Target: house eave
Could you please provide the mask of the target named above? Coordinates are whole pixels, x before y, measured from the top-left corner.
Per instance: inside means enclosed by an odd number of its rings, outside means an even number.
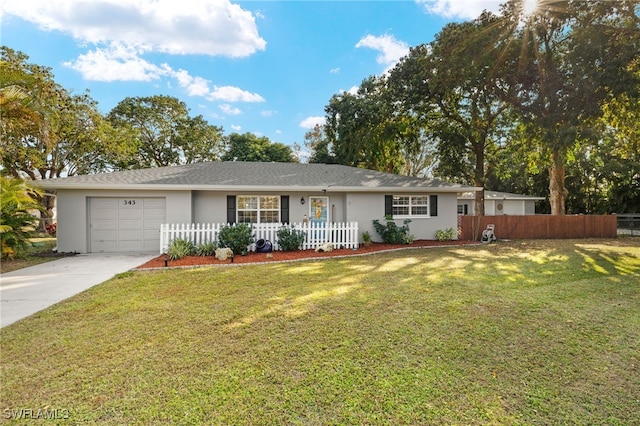
[[[458,193],[482,190],[481,188],[473,187],[416,186],[397,187],[379,186],[325,186],[321,185],[313,186],[269,186],[225,185],[199,185],[183,184],[179,185],[139,184],[90,183],[77,183],[49,181],[43,180],[32,183],[42,189],[53,190],[109,190],[164,191],[181,191],[190,190],[229,192],[281,192],[286,191],[332,193],[344,192],[393,193]]]

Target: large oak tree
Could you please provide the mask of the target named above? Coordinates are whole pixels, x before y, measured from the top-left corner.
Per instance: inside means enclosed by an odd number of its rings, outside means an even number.
[[[176,98],[163,95],[157,95],[148,97],[127,97],[108,113],[108,118],[114,127],[128,129],[133,136],[131,142],[135,149],[134,154],[125,160],[115,159],[112,164],[119,169],[131,169],[166,166],[191,163],[199,161],[219,161],[223,153],[224,145],[222,128],[211,125],[201,116],[191,117],[185,103]]]
[[[601,137],[593,129],[593,119],[601,116],[605,104],[626,93],[637,101],[638,89],[637,61],[640,48],[640,17],[638,3],[634,1],[540,1],[537,9],[525,17],[519,1],[510,1],[504,8],[503,19],[511,23],[512,31],[509,35],[521,46],[518,58],[517,76],[523,87],[510,102],[534,131],[530,134],[549,154],[549,189],[552,214],[565,214],[568,191],[565,186],[567,156],[582,140]]]

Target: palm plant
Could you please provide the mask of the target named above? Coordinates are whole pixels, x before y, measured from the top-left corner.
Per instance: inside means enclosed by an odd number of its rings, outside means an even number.
[[[33,211],[43,211],[35,197],[40,196],[41,192],[37,189],[30,186],[23,179],[4,177],[0,177],[0,240],[2,253],[2,257],[12,258],[26,248],[28,240],[36,229],[39,219],[33,215]]]

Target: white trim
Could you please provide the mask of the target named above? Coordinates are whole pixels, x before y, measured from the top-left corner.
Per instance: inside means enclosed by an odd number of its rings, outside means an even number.
[[[377,193],[414,193],[418,190],[433,194],[442,193],[456,193],[480,191],[481,187],[450,187],[428,186],[393,187],[379,186],[381,187],[353,186],[330,187],[322,186],[276,186],[272,185],[264,186],[230,185],[201,185],[189,184],[185,185],[149,184],[79,183],[59,182],[55,179],[31,181],[32,185],[45,189],[67,189],[100,190],[147,190],[160,191],[183,190],[202,190],[228,192],[280,192],[284,191],[295,192],[324,192],[328,194],[332,192]]]
[[[261,224],[260,217],[260,212],[277,212],[277,219],[275,223],[277,223],[281,222],[281,216],[282,196],[270,194],[271,195],[263,194],[242,194],[240,195],[236,195],[236,222],[240,223]],[[239,207],[240,199],[241,197],[252,198],[257,198],[257,207],[254,209],[242,209]],[[250,212],[257,212],[257,222],[241,222],[239,219],[239,211]],[[277,208],[261,208],[261,203],[260,198],[272,197],[277,199],[278,203]],[[273,223],[275,222],[263,222],[266,223]]]

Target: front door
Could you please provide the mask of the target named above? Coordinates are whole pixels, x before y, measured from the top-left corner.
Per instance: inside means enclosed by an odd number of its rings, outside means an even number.
[[[309,197],[310,203],[310,211],[309,218],[312,224],[324,224],[328,223],[329,219],[328,212],[328,197]]]
[[[328,209],[328,197],[309,197],[309,205],[310,210],[309,215],[309,219],[312,230],[308,235],[308,241],[316,244],[319,243],[323,243],[327,241],[326,228],[329,220]]]

